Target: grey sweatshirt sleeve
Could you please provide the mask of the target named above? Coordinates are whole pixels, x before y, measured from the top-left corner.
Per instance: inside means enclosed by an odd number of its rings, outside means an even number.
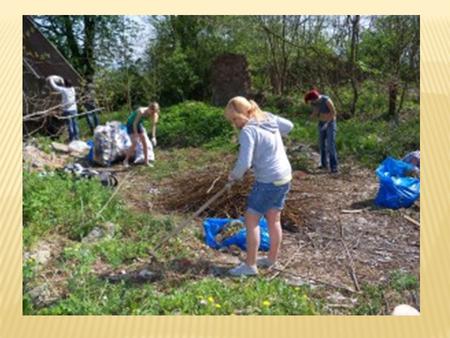
[[[251,167],[253,156],[255,143],[250,131],[246,129],[242,129],[239,136],[239,140],[240,146],[238,158],[234,168],[230,175],[233,179],[238,180],[242,178],[247,170]]]
[[[278,125],[279,130],[281,135],[284,136],[285,136],[292,130],[294,126],[292,122],[289,120],[279,116],[275,115],[273,115]]]

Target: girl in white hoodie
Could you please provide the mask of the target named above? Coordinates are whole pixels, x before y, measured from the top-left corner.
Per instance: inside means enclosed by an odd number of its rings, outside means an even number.
[[[236,127],[240,129],[239,141],[240,148],[237,162],[228,179],[232,181],[241,179],[249,168],[253,168],[256,180],[247,202],[248,206],[245,215],[245,221],[247,232],[247,257],[244,263],[229,271],[232,276],[253,275],[258,274],[258,267],[266,268],[272,266],[277,260],[282,238],[282,232],[280,220],[280,216],[289,190],[292,177],[292,170],[283,145],[282,136],[286,135],[293,129],[293,124],[288,120],[267,112],[263,112],[255,102],[242,97],[234,97],[228,103],[225,109],[225,117]],[[260,230],[258,224],[262,215],[266,218],[269,226],[270,246],[268,256],[257,260],[257,255],[260,242]]]

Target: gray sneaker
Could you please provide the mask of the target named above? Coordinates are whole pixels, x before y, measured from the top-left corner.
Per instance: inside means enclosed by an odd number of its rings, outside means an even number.
[[[257,259],[257,267],[262,268],[269,268],[275,265],[275,262],[274,262],[270,260],[266,257],[262,257],[262,258]]]
[[[258,271],[256,267],[252,267],[248,265],[245,263],[241,263],[241,264],[234,268],[229,270],[228,273],[229,274],[232,276],[238,277],[243,276],[253,276],[258,274]]]

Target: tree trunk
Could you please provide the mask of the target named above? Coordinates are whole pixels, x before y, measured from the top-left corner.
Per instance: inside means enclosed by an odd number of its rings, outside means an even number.
[[[94,44],[96,24],[96,17],[87,15],[83,17],[84,21],[84,62],[85,60],[84,67],[84,76],[90,81],[92,81],[95,72],[94,63]]]
[[[73,28],[72,18],[71,17],[66,15],[67,16],[63,16],[64,20],[64,26],[65,34],[67,38],[67,43],[69,47],[71,53],[72,59],[75,64],[75,62],[79,63],[80,61],[80,52]],[[80,66],[80,64],[77,65]]]
[[[397,123],[398,121],[398,117],[396,107],[396,103],[398,92],[398,87],[396,82],[393,81],[388,85],[389,103],[388,118],[393,118]]]
[[[356,105],[359,97],[358,88],[356,69],[356,64],[358,47],[359,33],[359,26],[360,16],[356,15],[351,21],[352,26],[351,47],[350,55],[351,69],[351,83],[353,91],[353,97],[351,105],[350,110],[351,115],[354,116],[356,109]]]

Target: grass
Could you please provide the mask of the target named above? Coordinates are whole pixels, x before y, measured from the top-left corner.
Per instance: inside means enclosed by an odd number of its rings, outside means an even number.
[[[356,306],[352,309],[351,313],[357,315],[375,315],[386,314],[386,306],[389,302],[392,307],[404,301],[405,298],[404,293],[411,292],[419,293],[419,282],[415,276],[407,272],[396,270],[391,273],[389,280],[385,283],[377,285],[371,285],[365,284],[362,289],[363,293],[358,296],[358,300]]]
[[[359,162],[368,167],[375,168],[382,160],[388,156],[392,156],[397,158],[401,158],[407,153],[414,150],[419,149],[420,141],[420,128],[418,116],[402,122],[398,127],[383,120],[362,120],[358,118],[342,121],[338,121],[338,128],[336,138],[337,153],[342,162],[347,158],[356,158]],[[295,142],[310,144],[318,151],[317,123],[303,118],[294,118],[293,120],[295,125],[294,129],[290,135],[290,139]]]
[[[168,293],[161,293],[152,284],[135,285],[125,282],[111,284],[88,276],[81,271],[73,276],[77,278],[77,283],[69,283],[71,290],[69,297],[45,309],[36,310],[36,314],[43,315],[73,314],[114,315],[179,315],[183,314],[206,315],[246,314],[281,315],[312,315],[318,313],[318,303],[308,297],[309,290],[305,287],[300,288],[290,286],[279,280],[271,282],[261,279],[244,279],[231,282],[224,280],[208,278],[198,281],[184,283],[180,287],[171,289]],[[80,289],[80,284],[84,286]]]

